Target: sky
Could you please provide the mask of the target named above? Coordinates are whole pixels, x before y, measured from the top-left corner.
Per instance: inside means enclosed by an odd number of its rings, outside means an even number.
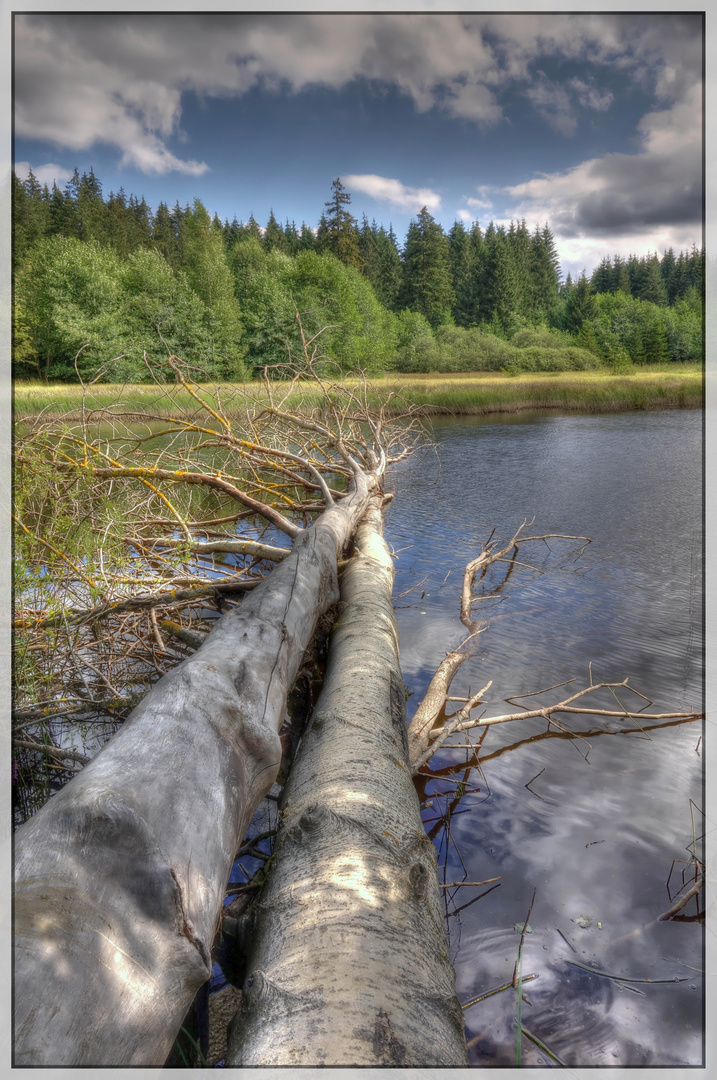
[[[529,226],[551,224],[564,274],[591,270],[606,256],[702,246],[702,16],[698,13],[384,13],[25,13],[14,16],[14,169],[23,177],[30,166],[41,181],[64,183],[73,172],[95,170],[106,194],[121,187],[151,204],[200,201],[221,218],[266,222],[272,209],[279,220],[316,225],[337,176],[352,195],[352,214],[392,226],[402,243],[410,220],[425,205],[447,231],[456,219],[485,225],[524,218]]]

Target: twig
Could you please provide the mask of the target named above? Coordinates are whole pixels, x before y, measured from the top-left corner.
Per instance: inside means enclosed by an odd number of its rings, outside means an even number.
[[[681,898],[659,917],[658,921],[665,921],[670,919],[686,906],[690,899],[698,895],[702,888],[704,878],[700,875],[694,884]]]
[[[518,957],[515,964],[512,983],[512,986],[515,987],[517,982],[518,974],[518,967],[519,961],[522,951],[524,940],[526,935],[530,917],[532,911],[535,898],[537,891],[535,887],[526,919],[524,923],[518,950]]]
[[[513,981],[487,991],[475,998],[461,1005],[461,1009],[465,1010],[475,1004],[483,1001],[490,997],[509,989],[513,988]],[[539,978],[539,973],[531,973],[522,978],[523,983]]]
[[[464,881],[460,882],[442,883],[439,884],[439,888],[467,887],[472,886],[477,887],[496,882],[501,880],[500,875],[483,881],[475,882]]]

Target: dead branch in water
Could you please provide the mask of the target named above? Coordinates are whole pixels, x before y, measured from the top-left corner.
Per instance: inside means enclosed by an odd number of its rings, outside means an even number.
[[[555,716],[576,714],[633,721],[634,729],[643,732],[642,721],[655,727],[657,722],[673,719],[684,721],[702,719],[704,714],[696,712],[669,712],[653,713],[644,711],[653,702],[629,685],[628,677],[618,682],[593,682],[591,666],[588,685],[567,697],[547,706],[532,708],[520,705],[518,711],[492,716],[471,715],[479,705],[485,704],[484,697],[492,681],[471,697],[456,697],[449,694],[454,677],[466,660],[475,655],[478,638],[488,627],[488,621],[473,618],[473,607],[483,600],[497,597],[515,565],[520,565],[514,557],[521,544],[552,539],[583,541],[577,559],[591,541],[589,537],[564,534],[519,535],[528,524],[525,520],[507,542],[501,542],[490,537],[480,554],[465,566],[460,601],[460,620],[469,631],[468,636],[441,661],[408,728],[409,758],[414,777],[440,748],[461,749],[478,749],[472,744],[452,744],[447,741],[451,736],[478,727],[483,729],[496,724],[539,717],[547,721],[548,729],[553,728],[572,738],[586,738],[582,733],[568,731]],[[475,593],[476,579],[484,580],[488,567],[497,562],[507,562],[508,569],[501,583],[480,594]],[[574,702],[601,690],[611,690],[618,707],[611,708],[578,706]],[[615,692],[623,688],[646,702],[639,710],[628,709],[618,701]],[[512,704],[519,698],[534,697],[567,684],[562,683],[541,690],[505,699]],[[462,707],[450,717],[445,716],[448,701],[463,702]]]

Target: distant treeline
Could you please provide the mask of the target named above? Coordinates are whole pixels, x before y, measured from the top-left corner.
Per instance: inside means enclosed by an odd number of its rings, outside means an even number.
[[[13,177],[13,235],[15,295],[14,356],[17,376],[67,380],[90,374],[108,380],[142,381],[150,376],[144,358],[161,359],[169,349],[195,364],[209,378],[242,378],[265,366],[281,364],[300,347],[297,310],[308,338],[323,328],[321,350],[345,368],[360,366],[370,371],[551,370],[702,359],[704,253],[700,251],[606,258],[589,278],[561,282],[553,235],[548,224],[529,232],[524,221],[504,226],[455,223],[447,234],[424,207],[410,225],[402,248],[393,231],[364,217],[360,225],[350,213],[351,196],[336,179],[317,226],[278,221],[273,212],[263,229],[251,215],[246,222],[213,220],[199,199],[187,207],[159,205],[154,214],[144,199],[119,191],[104,198],[98,177],[76,172],[64,189],[40,184],[31,172],[25,181]]]

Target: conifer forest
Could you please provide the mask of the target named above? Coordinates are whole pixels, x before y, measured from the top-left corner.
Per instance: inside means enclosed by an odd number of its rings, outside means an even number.
[[[391,226],[352,216],[350,191],[334,179],[317,223],[282,221],[273,211],[265,224],[252,216],[222,221],[195,198],[193,205],[170,207],[161,201],[154,212],[143,198],[120,190],[105,196],[99,176],[76,171],[64,189],[40,184],[31,171],[24,181],[13,176],[14,294],[13,354],[17,378],[69,382],[88,376],[106,382],[148,382],[150,363],[171,353],[189,357],[205,379],[239,381],[284,362],[300,348],[298,313],[307,337],[322,331],[322,349],[345,370],[360,368],[373,377],[388,372],[497,371],[556,371],[702,360],[704,250],[606,257],[590,276],[562,280],[550,223],[530,231],[524,220],[505,224],[456,221],[447,234],[425,206],[410,224],[402,244]]]

